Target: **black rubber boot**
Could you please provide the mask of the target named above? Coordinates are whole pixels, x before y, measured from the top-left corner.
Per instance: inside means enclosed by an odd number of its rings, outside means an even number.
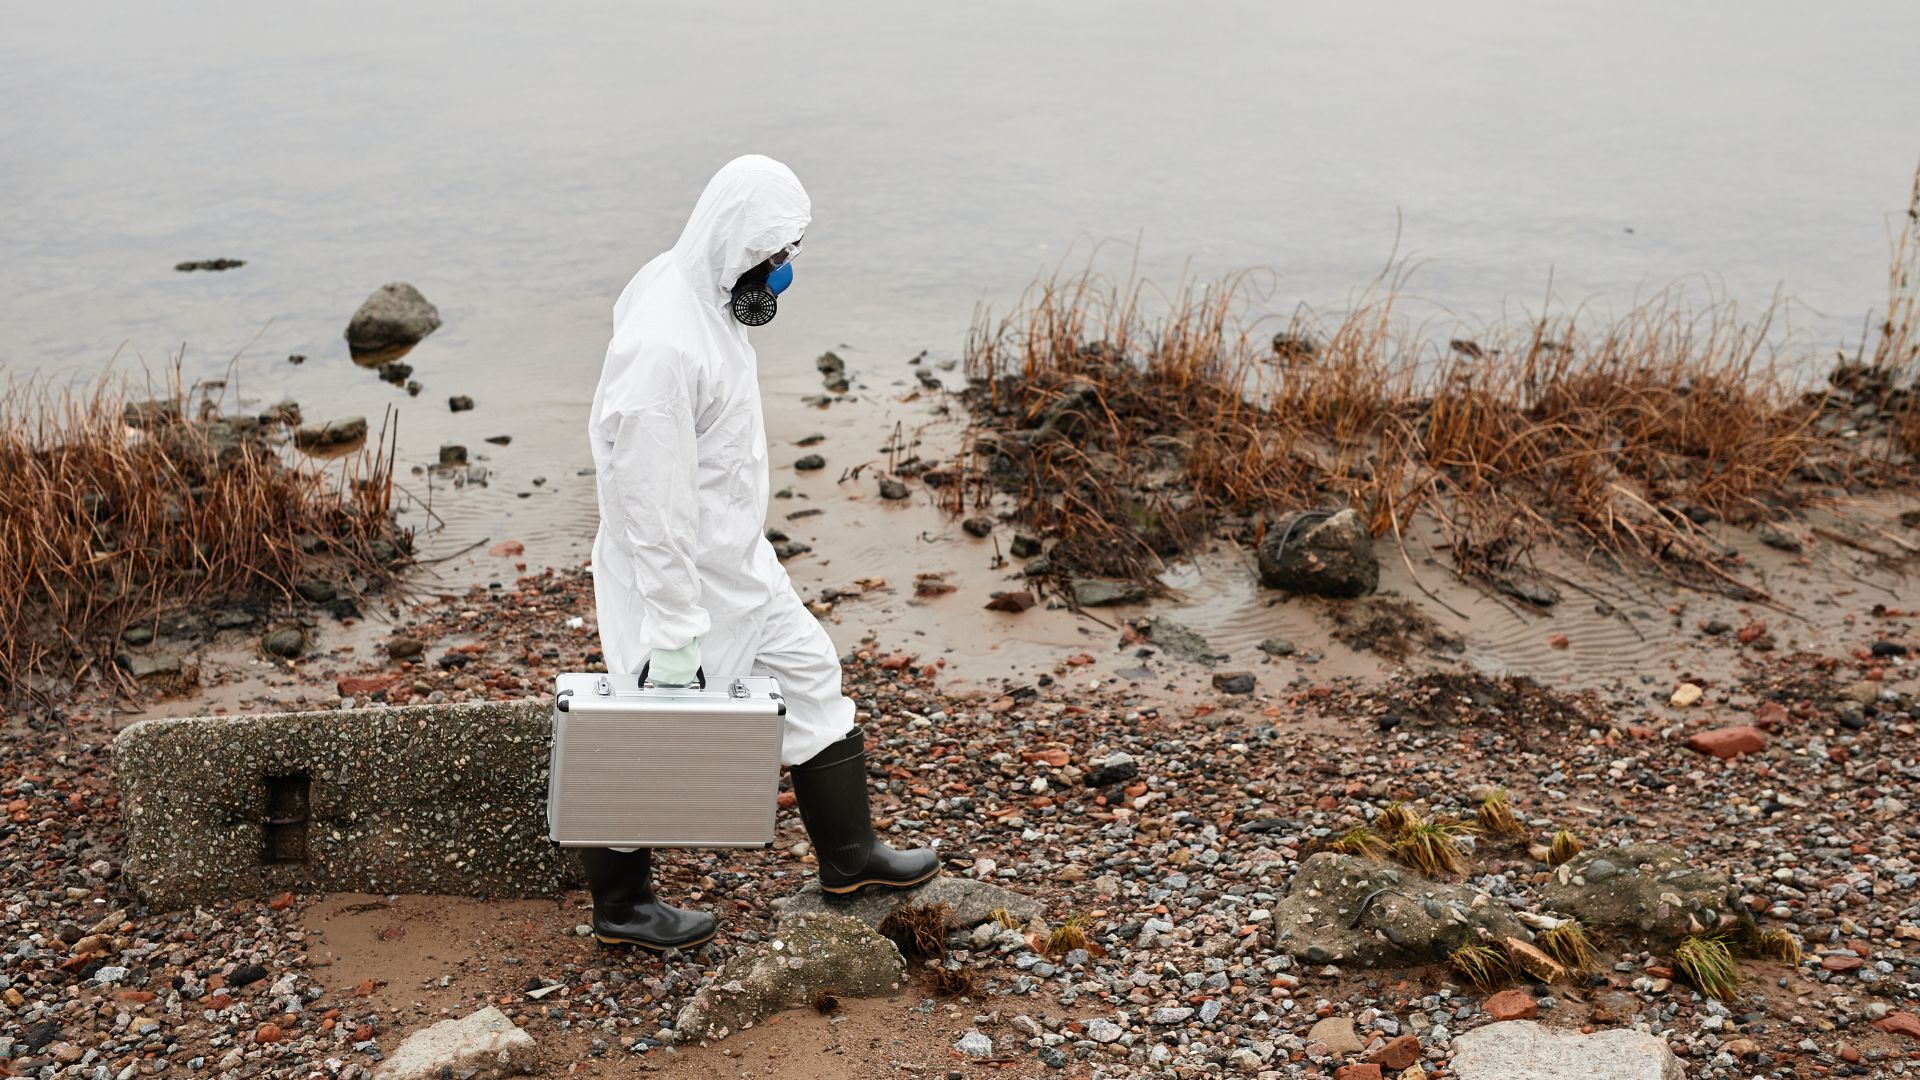
[[[673,907],[656,900],[651,885],[651,851],[644,848],[626,852],[605,848],[581,848],[579,852],[593,902],[592,929],[596,940],[605,945],[630,945],[656,952],[694,947],[713,938],[718,922],[712,914]]]
[[[900,889],[909,888],[933,878],[940,870],[939,858],[931,848],[897,852],[876,839],[870,817],[863,731],[858,728],[808,761],[790,768],[797,805],[818,860],[818,875],[824,892],[847,895],[869,885]]]

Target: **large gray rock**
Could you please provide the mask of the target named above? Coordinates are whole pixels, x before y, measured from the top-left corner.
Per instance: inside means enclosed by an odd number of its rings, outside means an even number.
[[[173,397],[124,404],[123,419],[126,425],[138,429],[146,430],[157,429],[179,423],[182,419],[181,402]]]
[[[125,868],[141,898],[160,909],[292,891],[522,896],[552,893],[578,879],[572,861],[549,841],[545,811],[551,703],[544,699],[508,704],[472,704],[139,721],[116,737],[113,757],[127,824]]]
[[[812,914],[826,912],[849,916],[875,928],[889,913],[903,906],[948,904],[952,909],[952,922],[956,928],[968,928],[988,921],[996,910],[1004,909],[1021,924],[1042,913],[1038,901],[989,882],[943,874],[920,886],[907,890],[869,890],[844,898],[823,893],[815,879],[779,904],[781,924]]]
[[[1111,606],[1144,602],[1147,598],[1147,589],[1138,582],[1098,578],[1074,578],[1069,581],[1068,590],[1075,606],[1082,608]]]
[[[366,417],[356,416],[312,426],[305,426],[298,428],[293,437],[295,445],[301,449],[318,450],[352,445],[366,439],[369,429]]]
[[[1460,944],[1479,940],[1482,929],[1500,938],[1511,936],[1526,941],[1530,936],[1505,905],[1467,887],[1429,880],[1409,869],[1335,852],[1319,852],[1307,858],[1294,878],[1288,896],[1272,908],[1278,948],[1311,963],[1381,964],[1428,961]]]
[[[1539,895],[1553,910],[1578,917],[1588,925],[1640,931],[1656,941],[1670,942],[1684,936],[1720,927],[1737,912],[1738,895],[1723,872],[1694,869],[1681,851],[1664,844],[1639,844],[1621,848],[1605,848],[1587,851],[1559,867]]]
[[[534,1040],[495,1007],[489,1006],[462,1018],[443,1021],[409,1035],[375,1071],[375,1080],[436,1080],[444,1075],[480,1080],[532,1073],[537,1062]]]
[[[1378,587],[1379,565],[1373,550],[1373,538],[1357,514],[1350,508],[1321,519],[1315,514],[1293,514],[1270,526],[1256,553],[1261,581],[1266,587],[1335,598],[1352,598],[1370,593]]]
[[[1212,664],[1218,658],[1210,643],[1202,636],[1184,624],[1161,615],[1150,616],[1140,626],[1141,632],[1170,656],[1195,663]]]
[[[897,947],[861,921],[843,915],[815,913],[782,925],[778,937],[732,959],[684,1007],[674,1023],[678,1038],[685,1040],[720,1039],[784,1010],[809,1005],[823,992],[840,997],[882,997],[896,993],[905,979],[905,963]]]
[[[1649,1033],[1616,1028],[1591,1034],[1545,1028],[1530,1020],[1494,1023],[1457,1036],[1453,1043],[1452,1075],[1458,1080],[1685,1080],[1684,1068],[1662,1039]]]
[[[353,315],[345,334],[351,350],[356,354],[375,353],[411,346],[438,328],[441,322],[437,309],[412,285],[404,283],[388,283],[375,290]]]
[[[184,666],[180,653],[164,649],[141,652],[122,652],[116,656],[116,663],[136,680],[158,676],[182,674]]]

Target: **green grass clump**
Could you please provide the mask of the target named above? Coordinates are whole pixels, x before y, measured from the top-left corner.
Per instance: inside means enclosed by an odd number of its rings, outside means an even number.
[[[1469,943],[1453,949],[1447,956],[1448,966],[1476,989],[1484,993],[1494,991],[1511,979],[1512,969],[1506,957],[1493,948],[1483,944]]]
[[[1733,997],[1739,982],[1739,975],[1726,942],[1718,935],[1697,935],[1686,938],[1675,949],[1673,958],[1676,970],[1701,992],[1717,1000],[1726,1001]]]
[[[1558,926],[1542,932],[1537,939],[1541,949],[1572,972],[1589,971],[1597,968],[1599,961],[1598,954],[1585,927],[1578,920],[1570,919]]]
[[[1549,865],[1557,867],[1571,860],[1584,849],[1583,843],[1570,830],[1562,829],[1553,834],[1549,846]]]
[[[1482,830],[1492,835],[1505,836],[1519,836],[1525,831],[1513,811],[1508,792],[1503,788],[1492,792],[1482,800],[1477,815],[1478,823]]]
[[[1383,860],[1392,853],[1393,846],[1370,827],[1361,826],[1352,829],[1326,844],[1325,850],[1365,858]]]

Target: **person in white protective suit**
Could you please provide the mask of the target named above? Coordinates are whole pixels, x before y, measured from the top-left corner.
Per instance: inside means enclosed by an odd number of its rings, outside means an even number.
[[[940,866],[932,850],[896,851],[876,840],[869,815],[863,732],[854,726],[855,705],[842,695],[839,656],[826,632],[801,601],[763,532],[769,494],[768,457],[755,357],[747,329],[772,319],[810,219],[810,200],[792,170],[769,158],[750,154],[729,162],[708,182],[676,244],[636,273],[614,307],[614,331],[592,406],[589,433],[597,474],[600,525],[592,552],[598,623],[608,671],[639,672],[657,686],[758,674],[776,677],[787,706],[782,750],[825,891],[847,894],[868,886],[905,888],[933,878]],[[716,932],[713,915],[666,906],[652,894],[649,850],[581,849],[599,941],[658,950],[695,946]]]

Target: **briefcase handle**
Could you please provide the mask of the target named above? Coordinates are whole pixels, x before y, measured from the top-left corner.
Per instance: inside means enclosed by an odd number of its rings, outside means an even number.
[[[650,668],[650,660],[644,661],[638,676],[638,683],[640,688],[645,689],[648,684],[648,675]],[[707,682],[704,672],[704,666],[696,667],[696,686],[703,691],[707,688]]]

